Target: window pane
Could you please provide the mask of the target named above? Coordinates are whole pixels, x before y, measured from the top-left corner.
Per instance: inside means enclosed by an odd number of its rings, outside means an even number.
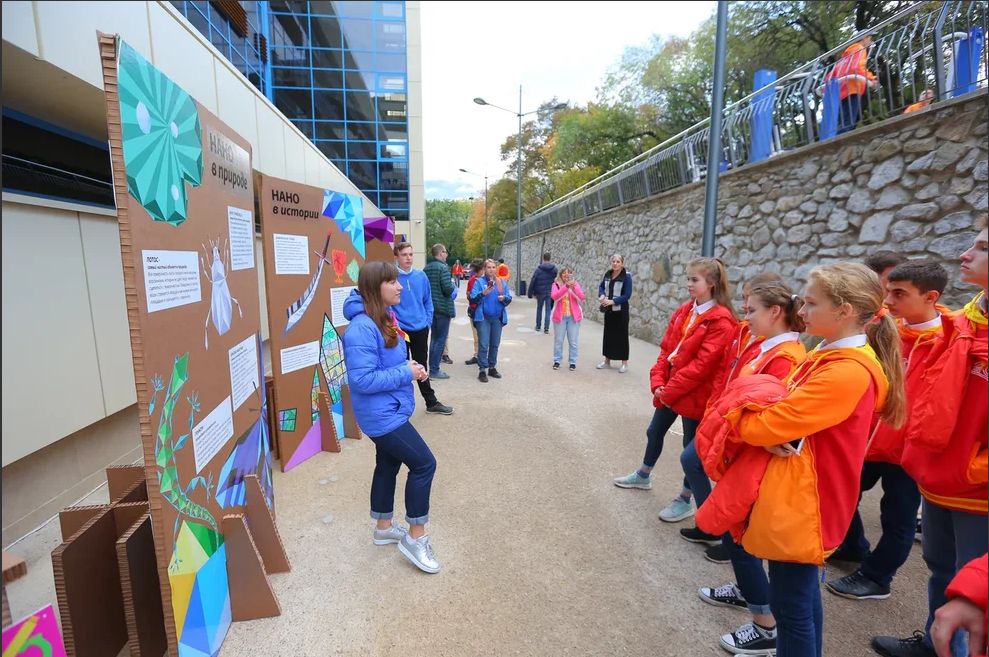
[[[383,94],[378,97],[378,106],[380,114],[380,120],[385,121],[399,121],[405,119],[407,110],[405,101],[406,97],[404,94]]]
[[[400,2],[377,2],[376,4],[379,10],[379,16],[385,18],[404,18],[405,14],[404,9],[404,3]]]
[[[408,208],[409,204],[409,197],[408,193],[396,192],[384,192],[380,195],[382,207],[386,208]]]
[[[187,17],[192,24],[201,34],[206,35],[209,33],[209,24],[206,16],[195,7],[193,3],[189,3]]]
[[[352,159],[376,159],[376,142],[348,141],[348,157]]]
[[[390,143],[381,143],[379,147],[379,158],[384,159],[407,159],[408,147],[406,143],[396,142]]]
[[[408,139],[408,129],[406,123],[380,123],[378,127],[378,139],[381,141],[389,141],[396,140],[403,141]]]
[[[312,118],[312,92],[308,89],[274,89],[275,106],[287,117],[291,119],[298,118]]]
[[[334,91],[315,91],[315,118],[321,120],[327,120],[338,121],[344,119],[344,113],[342,93]]]
[[[339,22],[335,19],[322,17],[312,19],[311,24],[312,42],[314,47],[337,48],[342,48],[343,46]]]
[[[310,73],[309,69],[282,68],[276,67],[272,69],[273,77],[273,84],[276,86],[299,87],[310,87]]]
[[[309,50],[301,48],[271,48],[272,62],[273,66],[282,66],[305,67],[309,67]]]
[[[270,3],[271,10],[276,12],[305,13],[307,3],[303,0],[302,1],[272,0]]]
[[[379,71],[394,71],[399,72],[406,71],[407,67],[407,58],[405,53],[376,53],[375,68]]]
[[[408,190],[409,185],[408,162],[384,162],[380,163],[380,188],[383,190]]]
[[[301,121],[297,120],[292,122],[307,138],[311,139],[313,138],[312,123],[311,121]]]
[[[335,15],[336,11],[334,7],[335,2],[327,1],[313,1],[309,2],[311,14],[328,15]]]
[[[365,17],[370,18],[372,14],[373,2],[358,0],[354,1],[338,0],[334,3],[337,15],[352,17]]]
[[[346,139],[344,122],[316,122],[316,139],[325,139],[342,140]]]
[[[406,92],[406,79],[404,75],[398,74],[392,74],[379,74],[377,77],[377,90],[382,91],[387,91]]]
[[[404,49],[406,45],[406,32],[404,22],[378,22],[376,25],[376,44],[378,49],[383,50],[393,50]]]
[[[344,19],[340,21],[344,37],[345,47],[352,50],[371,50],[374,48],[373,25],[372,21],[349,19]]]
[[[340,159],[344,158],[346,154],[345,152],[346,142],[342,141],[319,141],[315,143],[319,149],[330,159]]]
[[[390,216],[396,221],[409,221],[410,216],[408,210],[390,210],[386,213]]]
[[[344,57],[342,51],[326,50],[313,50],[313,66],[317,68],[322,68],[337,69],[344,68]]]
[[[371,90],[371,86],[370,86],[362,73],[354,71],[348,71],[346,74],[346,85],[348,90],[368,91]]]
[[[347,139],[361,140],[366,141],[374,141],[375,127],[374,123],[362,123],[348,122],[346,131]],[[368,159],[376,157],[373,153]]]
[[[313,86],[322,88],[343,89],[344,77],[343,71],[339,70],[317,69],[313,69]]]
[[[372,122],[376,119],[374,107],[374,100],[370,94],[362,92],[353,91],[349,91],[346,98],[347,116],[347,120],[367,121]]]
[[[376,163],[372,161],[368,162],[356,161],[351,160],[348,165],[347,170],[347,174],[351,181],[361,189],[377,189],[376,168]]]

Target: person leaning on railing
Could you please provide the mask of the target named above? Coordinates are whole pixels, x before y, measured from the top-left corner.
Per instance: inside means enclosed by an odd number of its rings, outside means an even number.
[[[839,80],[840,113],[837,134],[842,134],[855,128],[861,116],[863,97],[869,88],[874,88],[877,84],[876,77],[867,67],[868,48],[873,44],[872,35],[865,35],[847,48],[832,70],[828,72],[824,79],[825,84],[831,80]]]

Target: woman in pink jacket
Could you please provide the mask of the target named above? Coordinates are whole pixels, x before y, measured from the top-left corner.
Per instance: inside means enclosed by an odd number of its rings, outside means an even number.
[[[574,277],[572,268],[564,267],[559,274],[551,289],[551,296],[554,304],[552,318],[554,329],[554,346],[553,369],[558,371],[562,359],[564,337],[566,337],[569,347],[569,367],[570,371],[575,371],[578,352],[579,328],[583,315],[580,303],[587,297]]]

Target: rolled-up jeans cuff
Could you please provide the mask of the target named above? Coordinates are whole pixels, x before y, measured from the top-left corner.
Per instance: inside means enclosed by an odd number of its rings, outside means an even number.
[[[761,605],[748,604],[747,607],[750,612],[754,615],[767,615],[771,614],[771,607],[769,604]]]
[[[412,525],[424,525],[429,522],[429,518],[428,514],[418,517],[413,517],[406,514],[406,522]]]
[[[390,511],[388,512],[377,512],[372,510],[370,513],[370,517],[377,520],[386,519],[384,520],[392,519],[394,513]]]

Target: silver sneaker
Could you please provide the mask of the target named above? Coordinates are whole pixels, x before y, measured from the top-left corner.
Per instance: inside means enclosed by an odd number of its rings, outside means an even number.
[[[419,539],[413,539],[407,534],[399,541],[398,546],[399,551],[417,567],[424,572],[432,574],[440,572],[440,565],[435,556],[428,535],[420,537]]]
[[[386,545],[399,543],[403,537],[407,534],[408,529],[402,525],[394,523],[386,529],[375,529],[373,533],[373,541],[374,545]]]

